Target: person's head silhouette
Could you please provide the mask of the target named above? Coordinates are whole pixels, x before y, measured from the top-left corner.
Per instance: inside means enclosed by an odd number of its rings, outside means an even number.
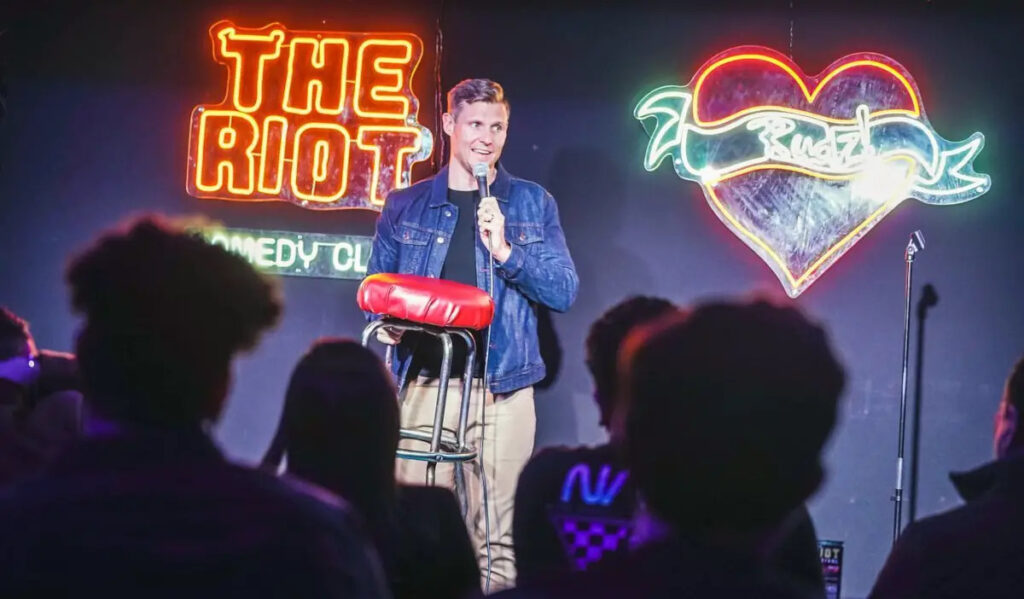
[[[711,303],[636,331],[627,341],[621,363],[626,406],[627,457],[636,483],[652,512],[679,531],[698,534],[749,533],[775,525],[818,488],[823,476],[820,453],[833,428],[844,376],[822,329],[808,321],[798,310],[759,301],[745,304]]]
[[[218,419],[224,405],[230,381],[230,366],[234,353],[255,346],[261,332],[276,322],[282,308],[274,285],[242,258],[204,240],[172,222],[148,216],[131,224],[127,229],[109,233],[72,261],[67,273],[73,307],[86,318],[75,340],[81,375],[90,404],[102,416],[121,423],[171,429],[195,427]]]

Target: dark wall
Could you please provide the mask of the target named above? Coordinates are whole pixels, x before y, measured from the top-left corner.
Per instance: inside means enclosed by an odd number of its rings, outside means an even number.
[[[559,365],[550,385],[538,393],[538,444],[589,443],[602,440],[581,356],[586,327],[603,310],[629,293],[657,294],[685,303],[704,298],[761,291],[784,298],[771,271],[713,217],[697,185],[679,180],[667,165],[649,174],[640,165],[647,138],[630,113],[639,96],[660,84],[684,84],[708,56],[735,44],[763,44],[788,53],[810,74],[849,52],[869,50],[891,55],[916,77],[931,124],[945,137],[957,141],[980,129],[987,141],[975,168],[992,176],[992,191],[974,202],[952,207],[928,206],[908,199],[795,302],[826,324],[849,371],[842,421],[828,451],[829,479],[810,505],[821,537],[846,541],[846,597],[864,596],[889,548],[900,379],[903,291],[903,248],[912,229],[923,229],[930,243],[917,262],[915,294],[929,282],[941,297],[929,314],[924,337],[918,516],[946,509],[959,502],[945,472],[977,465],[990,456],[991,420],[1007,370],[1023,348],[1024,259],[1016,247],[1024,206],[1017,197],[1024,173],[1013,165],[1024,158],[1018,105],[1024,76],[1013,60],[1021,31],[1015,19],[998,11],[944,10],[929,2],[860,4],[858,9],[818,11],[781,1],[772,5],[724,2],[714,8],[475,8],[465,3],[382,3],[339,2],[291,8],[263,3],[240,5],[201,4],[142,10],[131,3],[85,8],[49,3],[22,14],[0,38],[8,50],[9,112],[0,132],[0,301],[29,319],[41,346],[68,350],[76,324],[68,308],[61,272],[68,256],[103,229],[135,212],[206,213],[230,226],[349,233],[372,232],[373,212],[306,212],[289,205],[247,205],[190,198],[183,190],[188,121],[192,106],[221,100],[225,71],[210,59],[207,27],[222,17],[253,27],[278,19],[293,29],[414,30],[427,46],[417,85],[423,124],[435,127],[434,32],[439,22],[443,33],[441,90],[468,76],[488,76],[505,84],[514,109],[503,163],[516,174],[543,183],[555,195],[581,280],[580,298],[570,312],[550,316]],[[258,458],[270,438],[291,366],[314,338],[324,335],[357,335],[364,322],[353,301],[355,281],[284,279],[287,308],[283,321],[255,352],[239,360],[230,406],[217,432],[228,453],[246,461]]]

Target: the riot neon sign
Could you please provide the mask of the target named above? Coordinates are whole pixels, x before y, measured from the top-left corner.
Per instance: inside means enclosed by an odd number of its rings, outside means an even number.
[[[243,29],[223,20],[210,28],[214,60],[228,67],[227,97],[218,105],[200,105],[192,111],[186,186],[189,193],[197,197],[252,201],[282,200],[317,209],[350,208],[380,208],[388,191],[409,185],[411,165],[428,157],[432,149],[432,133],[416,121],[419,105],[410,83],[422,55],[422,41],[413,34],[346,33],[291,31],[276,23],[260,29]]]
[[[653,171],[668,156],[680,178],[700,183],[715,214],[771,267],[790,296],[796,297],[907,196],[929,204],[953,204],[969,201],[989,191],[990,178],[975,172],[971,164],[985,143],[979,132],[956,144],[937,135],[925,116],[916,84],[903,67],[887,56],[865,53],[841,57],[817,77],[807,77],[788,58],[765,47],[733,47],[709,60],[686,86],[664,86],[647,94],[633,112],[651,134],[644,167]]]

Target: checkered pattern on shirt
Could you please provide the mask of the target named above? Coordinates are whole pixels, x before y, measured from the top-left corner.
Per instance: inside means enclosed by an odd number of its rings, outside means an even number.
[[[552,514],[552,520],[567,556],[574,569],[580,571],[585,570],[592,564],[600,560],[607,553],[625,550],[629,534],[629,521],[610,518],[590,517],[566,514]]]

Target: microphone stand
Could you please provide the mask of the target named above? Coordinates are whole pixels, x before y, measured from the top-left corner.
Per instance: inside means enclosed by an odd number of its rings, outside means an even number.
[[[905,278],[905,304],[903,340],[901,393],[899,423],[896,485],[891,499],[894,503],[893,530],[893,545],[898,538],[901,530],[902,507],[903,499],[903,472],[905,437],[907,401],[910,325],[913,266],[917,253],[924,249],[925,244],[923,234],[918,230],[911,235],[905,250],[906,273]]]
[[[485,347],[484,356],[483,391],[480,408],[480,444],[478,456],[480,466],[481,500],[484,516],[486,563],[486,571],[484,587],[484,594],[490,593],[493,565],[491,539],[490,504],[487,488],[488,484],[483,456],[484,450],[484,433],[486,426],[485,418],[486,410],[486,397],[489,390],[489,379],[488,375],[490,348],[491,325],[489,325],[484,339]],[[488,285],[487,291],[493,303],[495,298],[494,293],[494,269],[493,240],[488,233],[486,246],[488,251],[487,260],[487,273]],[[477,181],[480,200],[490,196],[489,184],[487,180],[487,167],[477,163],[473,168],[475,177]],[[474,224],[476,219],[474,214]]]

